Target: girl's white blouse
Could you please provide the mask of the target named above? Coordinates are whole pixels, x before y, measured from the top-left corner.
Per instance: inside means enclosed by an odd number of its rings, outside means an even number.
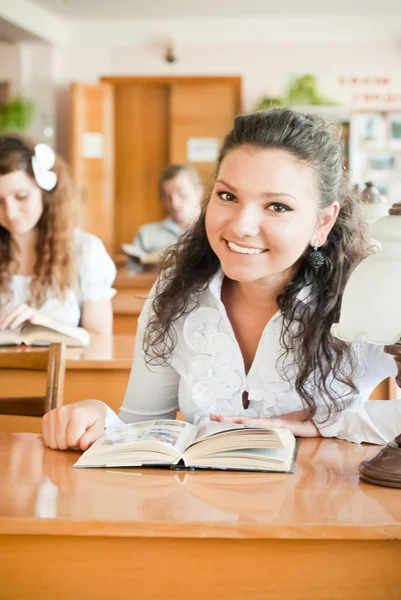
[[[152,291],[139,318],[132,369],[124,401],[118,417],[108,406],[106,427],[119,423],[155,419],[175,418],[178,408],[188,422],[195,422],[210,414],[269,417],[283,415],[303,408],[300,398],[294,387],[295,369],[291,368],[289,382],[282,377],[276,365],[282,353],[280,342],[282,318],[280,311],[267,323],[261,338],[250,370],[246,375],[241,351],[221,299],[222,274],[220,270],[201,294],[199,308],[175,321],[176,343],[169,365],[147,366],[142,346],[143,334],[152,310]],[[324,423],[325,413],[322,399],[315,398],[318,408],[314,420],[322,435],[328,437],[337,437],[356,442],[386,443],[401,431],[401,400],[381,401],[368,401],[369,396],[378,383],[388,377],[395,377],[398,371],[393,357],[384,353],[383,348],[358,340],[353,342],[358,362],[357,374],[354,380],[360,392],[335,422]],[[242,402],[243,391],[248,391],[249,406],[245,409]],[[331,383],[341,395],[342,387],[336,382]]]
[[[51,289],[48,290],[47,298],[39,310],[49,316],[68,326],[79,326],[82,304],[88,300],[98,300],[112,298],[116,292],[111,287],[116,275],[116,269],[101,240],[94,235],[75,230],[74,235],[75,239],[79,286],[79,292],[68,288],[65,300],[57,299]],[[11,282],[12,297],[3,310],[7,310],[10,307],[29,302],[31,276],[13,275]]]

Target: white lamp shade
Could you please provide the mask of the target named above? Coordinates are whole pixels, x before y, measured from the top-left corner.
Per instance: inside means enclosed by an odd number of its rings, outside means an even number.
[[[381,203],[372,203],[363,205],[363,210],[365,218],[370,228],[378,219],[385,217],[388,213],[389,205],[385,202]]]
[[[367,258],[359,264],[352,274],[345,288],[343,296],[339,323],[333,325],[331,330],[333,335],[345,341],[350,342],[362,335],[369,343],[382,344],[395,344],[401,337],[401,216],[395,215],[389,215],[380,219],[373,224],[371,230],[372,236],[381,243],[381,251]]]

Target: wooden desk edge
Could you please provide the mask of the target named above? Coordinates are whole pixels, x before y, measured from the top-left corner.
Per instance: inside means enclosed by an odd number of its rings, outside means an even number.
[[[116,359],[94,360],[87,360],[83,361],[78,359],[70,359],[66,361],[66,366],[67,370],[130,370],[132,365],[132,359],[128,358],[126,359]]]
[[[279,524],[272,526],[263,526],[253,523],[238,525],[237,523],[211,524],[196,522],[169,523],[157,522],[98,521],[72,521],[64,519],[25,519],[0,517],[0,535],[41,535],[87,537],[118,537],[204,539],[220,538],[231,539],[330,540],[361,540],[365,541],[378,540],[401,541],[401,525],[397,524],[390,525],[358,526],[352,525],[348,526],[310,525],[297,525]]]

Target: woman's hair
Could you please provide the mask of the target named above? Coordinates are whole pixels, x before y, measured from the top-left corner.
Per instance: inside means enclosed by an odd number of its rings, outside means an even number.
[[[158,184],[159,188],[159,193],[160,197],[163,197],[163,184],[168,181],[174,179],[180,175],[184,173],[195,188],[201,184],[200,176],[196,169],[192,165],[188,164],[172,164],[165,167],[160,175]]]
[[[369,254],[369,244],[359,200],[351,195],[346,174],[342,165],[342,148],[338,132],[327,126],[321,118],[285,108],[275,108],[270,110],[237,116],[233,129],[225,138],[217,164],[217,173],[226,155],[233,149],[246,145],[262,149],[279,149],[287,152],[298,161],[314,169],[321,209],[328,207],[337,199],[340,204],[339,215],[323,247],[319,249],[324,254],[324,266],[316,273],[307,258],[312,249],[308,247],[293,267],[293,277],[277,299],[283,318],[280,341],[284,351],[280,359],[280,372],[287,381],[290,370],[295,368],[295,388],[312,417],[318,409],[315,398],[320,397],[325,403],[323,414],[319,419],[326,421],[335,417],[358,391],[353,381],[356,363],[351,346],[331,336],[330,329],[332,323],[338,321],[343,290],[351,272],[362,259]],[[206,204],[202,209],[199,220],[179,241],[166,252],[162,266],[162,276],[157,285],[153,305],[153,312],[145,332],[144,347],[148,363],[169,361],[176,342],[174,322],[199,305],[199,296],[221,265],[208,241],[205,226]],[[301,290],[308,293],[308,302],[302,302],[299,297]]]
[[[45,302],[47,290],[51,288],[56,297],[63,298],[68,287],[77,287],[76,274],[75,253],[73,241],[73,186],[65,163],[60,157],[56,156],[55,166],[51,169],[57,174],[57,184],[51,191],[41,190],[43,202],[43,211],[36,226],[38,234],[36,244],[36,257],[33,276],[30,286],[30,294],[29,303],[33,306],[39,307]],[[36,182],[32,166],[32,158],[35,153],[35,142],[27,137],[15,134],[0,135],[0,176],[17,171],[23,171]],[[12,275],[17,272],[18,266],[13,251],[13,240],[8,230],[0,225],[0,296],[4,305],[11,299],[10,283]]]

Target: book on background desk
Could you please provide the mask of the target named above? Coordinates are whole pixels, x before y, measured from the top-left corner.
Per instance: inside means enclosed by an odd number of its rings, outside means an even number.
[[[208,421],[196,426],[182,421],[170,420],[156,420],[118,426],[111,429],[106,429],[104,435],[100,438],[86,451],[73,466],[77,468],[112,467],[135,467],[148,466],[159,467],[259,471],[292,472],[296,453],[296,440],[291,431],[285,428],[275,428],[267,429],[238,424],[231,424]]]
[[[26,323],[17,328],[0,331],[0,346],[9,345],[17,345],[24,344],[30,346],[46,346],[52,343],[63,343],[67,346],[78,347],[84,347],[88,346],[90,339],[89,333],[84,329],[80,327],[71,327],[56,323],[49,319],[44,315],[40,315],[35,317],[33,322]]]
[[[140,260],[141,259],[147,256],[147,253],[139,248],[133,244],[123,243],[125,244],[122,244],[121,248],[124,253],[130,257],[135,258]]]

